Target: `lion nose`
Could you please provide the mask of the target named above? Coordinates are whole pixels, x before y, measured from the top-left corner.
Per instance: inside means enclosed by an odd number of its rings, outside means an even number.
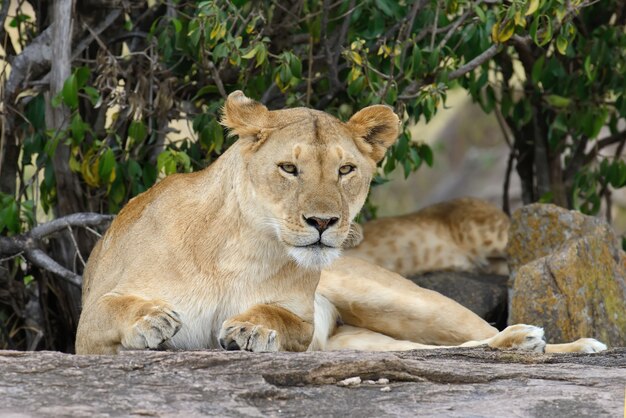
[[[323,218],[315,217],[304,217],[305,221],[308,225],[313,226],[318,231],[320,235],[326,230],[337,223],[339,219],[338,217]]]

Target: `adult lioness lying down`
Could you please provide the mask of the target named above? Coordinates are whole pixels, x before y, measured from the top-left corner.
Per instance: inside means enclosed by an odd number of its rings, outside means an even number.
[[[112,354],[124,349],[166,348],[177,349],[225,348],[258,351],[336,349],[398,350],[448,345],[472,346],[486,344],[496,348],[517,348],[540,351],[545,347],[542,328],[517,324],[499,333],[475,314],[437,293],[422,289],[396,274],[358,259],[339,258],[342,246],[350,239],[351,223],[364,202],[375,167],[398,135],[399,120],[389,107],[373,106],[360,110],[346,124],[325,113],[304,108],[271,111],[237,91],[227,98],[222,122],[240,139],[211,166],[200,172],[170,176],[128,203],[92,252],[84,275],[83,310],[77,331],[76,353]],[[598,351],[606,347],[593,339],[583,339],[571,344],[547,346],[548,351]]]

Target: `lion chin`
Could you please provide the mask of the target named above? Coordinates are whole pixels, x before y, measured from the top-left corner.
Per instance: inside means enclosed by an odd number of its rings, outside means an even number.
[[[290,247],[288,251],[289,256],[296,261],[299,266],[306,269],[318,269],[320,270],[331,265],[341,254],[341,249],[333,247],[314,245],[316,246],[296,247]]]

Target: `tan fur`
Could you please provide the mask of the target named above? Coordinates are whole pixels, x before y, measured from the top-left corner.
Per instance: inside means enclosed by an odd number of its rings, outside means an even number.
[[[125,349],[165,348],[194,349],[219,347],[257,351],[355,348],[381,350],[483,345],[541,351],[545,345],[541,328],[517,324],[500,333],[468,310],[437,293],[422,289],[395,273],[355,258],[338,259],[342,245],[356,244],[362,239],[361,228],[351,223],[365,201],[375,166],[398,135],[398,118],[385,106],[366,107],[344,123],[325,113],[303,108],[273,111],[235,91],[226,101],[222,123],[241,138],[210,167],[195,174],[172,175],[128,203],[93,251],[85,271],[82,312],[77,331],[76,351],[80,354],[113,354]],[[497,245],[497,239],[479,229],[493,220],[487,214],[466,223],[452,210],[433,210],[423,212],[436,233],[450,236],[425,248],[433,257],[432,265],[446,267],[449,241],[468,252]],[[420,263],[420,241],[412,240],[405,244],[396,238],[409,226],[395,223],[388,234],[371,226],[365,228],[365,239],[380,240],[399,253],[408,247],[418,252],[410,257]],[[600,350],[602,345],[577,342],[557,349]],[[372,257],[379,255],[375,245],[363,250]],[[396,263],[400,270],[411,264],[403,258]],[[340,168],[348,165],[355,169],[340,176]],[[477,257],[489,255],[483,251]]]
[[[505,261],[505,249],[508,238],[509,219],[500,209],[484,201],[473,198],[461,198],[430,206],[409,215],[377,219],[363,224],[364,239],[359,245],[346,251],[347,255],[367,260],[405,276],[436,270],[483,271],[504,274],[508,273]]]

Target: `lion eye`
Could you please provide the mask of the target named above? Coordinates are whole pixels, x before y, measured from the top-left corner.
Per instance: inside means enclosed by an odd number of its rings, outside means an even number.
[[[298,175],[298,171],[296,166],[292,164],[285,163],[283,164],[278,164],[279,168],[283,171],[289,174],[296,176]]]
[[[339,168],[339,174],[342,175],[346,175],[350,173],[355,170],[355,166],[347,164],[348,165],[344,165]]]

